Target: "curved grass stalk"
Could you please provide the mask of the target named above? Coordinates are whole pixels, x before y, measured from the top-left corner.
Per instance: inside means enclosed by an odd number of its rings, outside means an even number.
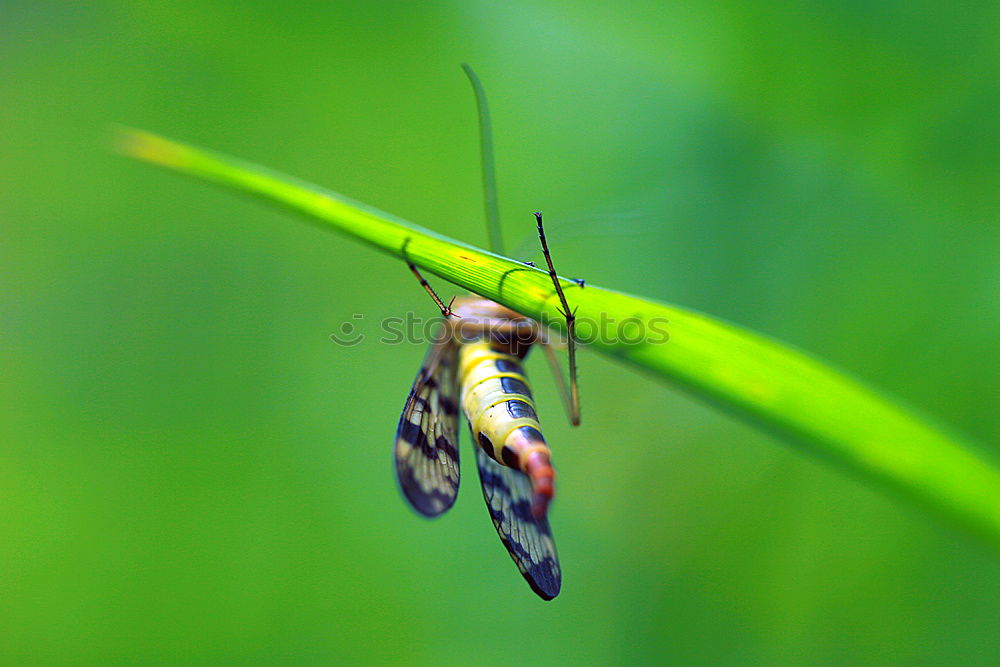
[[[478,75],[467,63],[463,63],[462,67],[469,80],[475,95],[477,106],[480,143],[482,180],[484,193],[484,202],[490,249],[494,253],[503,254],[503,243],[500,223],[492,132],[492,124],[487,97]]]
[[[790,437],[801,449],[819,455],[909,499],[952,524],[975,534],[1000,550],[1000,471],[979,457],[970,445],[912,414],[887,397],[806,354],[755,333],[687,309],[589,285],[585,289],[566,280],[566,294],[577,311],[579,339],[589,347],[632,364],[679,385],[760,425]],[[322,227],[338,230],[390,254],[406,259],[446,280],[561,330],[565,324],[557,309],[559,302],[546,272],[445,237],[332,192],[238,160],[139,131],[122,130],[118,147],[132,157],[257,196],[302,213]],[[629,319],[647,332],[667,331],[668,336],[648,335],[636,343],[599,335],[596,329],[603,317],[618,322]]]

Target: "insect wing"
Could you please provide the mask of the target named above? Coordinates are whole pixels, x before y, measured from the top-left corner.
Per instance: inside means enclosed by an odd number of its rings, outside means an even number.
[[[521,472],[497,463],[477,446],[476,454],[483,494],[494,525],[501,539],[521,573],[535,592],[546,601],[558,595],[561,585],[561,572],[556,551],[547,518],[536,518],[531,511],[532,494],[530,480]]]
[[[395,447],[395,467],[401,490],[414,509],[425,516],[432,517],[440,515],[452,506],[457,496],[460,480],[458,442],[458,417],[456,365],[457,345],[450,340],[433,346],[428,353],[410,391],[397,428]]]

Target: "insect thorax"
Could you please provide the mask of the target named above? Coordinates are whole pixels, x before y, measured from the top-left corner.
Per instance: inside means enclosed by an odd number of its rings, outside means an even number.
[[[453,305],[452,312],[458,317],[445,321],[455,340],[460,344],[467,344],[488,341],[492,350],[524,358],[533,343],[538,342],[540,329],[536,322],[498,303],[476,296],[458,298]]]

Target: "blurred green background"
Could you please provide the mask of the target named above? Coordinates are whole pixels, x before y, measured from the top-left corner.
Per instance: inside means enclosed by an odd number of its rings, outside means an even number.
[[[459,239],[484,245],[474,101],[458,63],[476,66],[493,104],[502,213],[510,250],[527,260],[534,251],[532,209],[544,209],[561,273],[716,314],[812,351],[981,442],[985,457],[998,459],[999,412],[1000,4],[808,2],[623,3],[515,2],[365,3],[189,2],[6,3],[0,14],[0,663],[397,664],[435,665],[728,663],[995,664],[1000,658],[1000,559],[905,506],[729,416],[597,355],[581,353],[584,426],[570,430],[541,358],[529,362],[561,479],[552,519],[564,570],[563,594],[547,605],[531,593],[502,549],[483,505],[466,438],[464,487],[454,511],[434,523],[418,518],[398,496],[389,455],[396,421],[424,349],[378,344],[381,318],[435,310],[401,263],[248,199],[113,156],[104,142],[112,123],[124,123],[234,154],[321,184]],[[368,339],[351,349],[328,339],[346,321],[357,323]]]

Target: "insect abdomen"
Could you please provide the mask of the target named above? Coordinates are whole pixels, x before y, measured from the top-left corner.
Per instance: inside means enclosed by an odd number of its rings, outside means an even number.
[[[529,386],[519,357],[493,350],[487,341],[463,344],[460,349],[459,372],[462,388],[462,404],[471,427],[474,438],[487,455],[503,465],[519,470],[531,479],[533,494],[532,512],[537,516],[544,516],[553,495],[554,470],[551,465],[550,451],[541,432]]]

